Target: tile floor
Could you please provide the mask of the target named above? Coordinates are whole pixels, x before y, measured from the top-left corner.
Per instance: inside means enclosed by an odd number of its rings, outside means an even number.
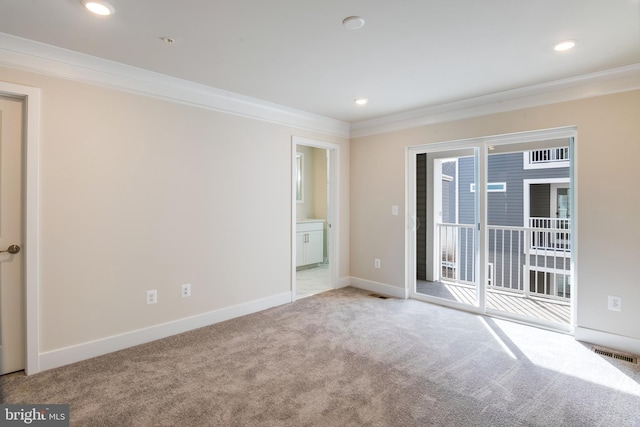
[[[331,281],[329,268],[329,264],[319,264],[317,267],[298,270],[296,273],[296,298],[300,298],[331,290]]]

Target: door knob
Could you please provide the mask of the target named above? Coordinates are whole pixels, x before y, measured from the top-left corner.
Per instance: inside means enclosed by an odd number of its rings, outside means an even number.
[[[20,252],[21,248],[19,245],[11,245],[5,250],[0,250],[0,253],[5,253],[7,252],[11,254],[16,254]]]

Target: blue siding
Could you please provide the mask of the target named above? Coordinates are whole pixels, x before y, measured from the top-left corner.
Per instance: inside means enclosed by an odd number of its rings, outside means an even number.
[[[459,196],[459,223],[475,225],[477,221],[475,213],[476,196],[477,192],[471,193],[470,188],[471,183],[475,182],[475,162],[473,157],[463,157],[458,159],[459,169],[458,174],[459,184],[458,188]],[[473,260],[475,248],[475,242],[476,232],[469,236],[461,232],[460,239],[460,248],[466,248],[466,250],[461,252],[461,265],[466,266],[460,273],[461,278],[468,281],[474,281],[475,276],[473,266]]]
[[[456,177],[457,162],[452,161],[442,163],[442,175],[448,175],[454,179],[451,181],[442,180],[442,223],[456,223],[456,200],[455,189],[457,184]]]
[[[498,154],[488,156],[488,182],[506,182],[507,186],[506,193],[493,192],[488,194],[487,212],[489,225],[516,226],[529,226],[523,223],[523,180],[528,179],[557,178],[569,178],[569,168],[523,169],[523,152]]]
[[[506,192],[487,192],[487,219],[489,225],[521,227],[529,225],[523,224],[524,212],[524,193],[523,180],[530,179],[569,178],[569,168],[523,169],[523,152],[488,155],[488,183],[505,182]],[[509,287],[517,288],[517,283],[523,283],[524,271],[522,267],[523,262],[524,242],[520,242],[518,235],[489,234],[489,260],[494,266],[494,285]],[[478,192],[471,192],[471,185],[474,181],[475,174],[473,157],[459,158],[459,224],[473,224],[477,222],[474,211]],[[549,212],[549,186],[544,184],[532,190],[531,199],[532,216],[551,216]],[[552,265],[552,258],[531,256],[531,266],[535,265],[563,269],[566,265]],[[468,264],[460,275],[470,274],[472,266]],[[471,260],[471,252],[462,255],[461,261]],[[565,261],[556,261],[560,264]]]
[[[488,182],[506,182],[508,190],[504,193],[488,193],[487,213],[489,225],[524,227],[529,225],[523,223],[524,213],[524,188],[523,180],[530,179],[569,178],[569,168],[524,169],[522,152],[490,155],[488,159]],[[517,288],[517,283],[524,283],[524,242],[519,242],[519,236],[499,233],[495,235],[490,232],[489,241],[489,260],[494,266],[494,285]],[[550,217],[549,200],[550,196],[548,184],[540,184],[531,189],[530,212],[526,212],[527,216],[537,216]],[[532,256],[530,260],[531,266],[540,266],[563,269],[569,265],[564,265],[565,260],[555,260],[559,265],[552,265],[553,261],[551,257]]]
[[[459,224],[476,224],[477,222],[475,215],[475,199],[477,192],[472,193],[470,190],[470,185],[475,182],[475,165],[473,157],[463,157],[459,159],[459,170],[458,175],[459,181],[459,185],[458,189],[459,193]]]

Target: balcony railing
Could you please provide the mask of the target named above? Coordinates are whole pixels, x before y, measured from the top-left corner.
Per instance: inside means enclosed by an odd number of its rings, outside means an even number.
[[[570,253],[571,249],[570,228],[570,218],[548,218],[536,217],[534,218],[529,218],[529,227],[534,229],[531,236],[531,248],[535,249],[550,250],[555,250]]]
[[[476,255],[475,250],[475,225],[453,224],[437,224],[438,231],[437,236],[438,240],[437,245],[439,249],[441,263],[440,278],[462,283],[475,283],[475,259]]]
[[[489,251],[488,256],[488,288],[532,296],[569,301],[571,292],[570,253],[570,232],[568,220],[549,219],[553,222],[536,222],[537,227],[520,227],[488,226]],[[475,245],[475,225],[437,224],[437,245],[440,256],[440,280],[462,283],[475,283],[475,264],[476,260]],[[542,226],[553,224],[554,228]]]
[[[569,147],[563,147],[561,148],[541,149],[537,150],[533,150],[529,151],[529,164],[535,164],[557,162],[564,162],[569,161]]]

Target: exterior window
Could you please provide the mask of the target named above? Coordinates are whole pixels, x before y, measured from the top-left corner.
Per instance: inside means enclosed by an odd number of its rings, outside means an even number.
[[[506,192],[506,182],[497,182],[493,183],[488,183],[487,186],[487,192]],[[476,188],[475,183],[471,183],[470,186],[470,192],[474,193]]]

